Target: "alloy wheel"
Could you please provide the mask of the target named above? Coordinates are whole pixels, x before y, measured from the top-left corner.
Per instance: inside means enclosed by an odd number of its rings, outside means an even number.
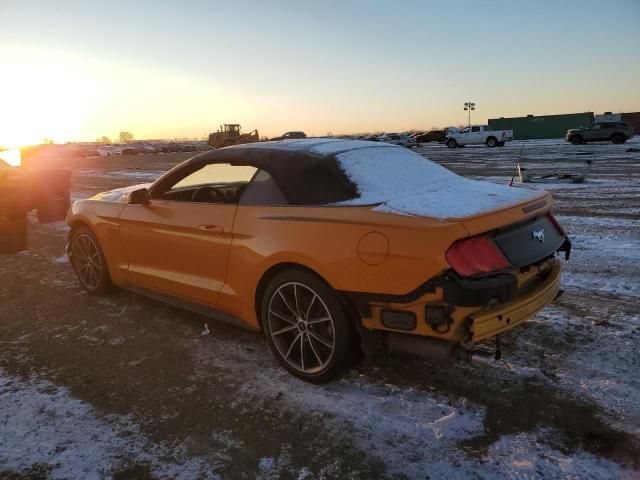
[[[75,239],[73,243],[71,260],[78,277],[85,288],[93,291],[99,287],[103,273],[103,268],[98,248],[93,238],[86,234],[80,234]]]
[[[278,352],[284,361],[290,366],[301,373],[312,374],[323,371],[329,364],[334,357],[336,346],[334,320],[327,306],[320,296],[310,287],[298,282],[289,282],[283,284],[276,289],[269,300],[267,320],[269,333]]]

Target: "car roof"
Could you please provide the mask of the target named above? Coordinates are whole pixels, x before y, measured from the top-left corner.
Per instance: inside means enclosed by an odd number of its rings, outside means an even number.
[[[357,187],[345,174],[338,164],[336,155],[356,150],[376,148],[389,148],[393,149],[404,148],[388,144],[357,140],[349,140],[332,138],[310,139],[288,140],[243,144],[210,151],[197,155],[176,167],[152,185],[151,192],[162,191],[171,183],[173,173],[184,172],[183,168],[196,170],[204,164],[213,163],[228,163],[232,165],[249,165],[267,171],[276,181],[291,205],[321,205],[342,202],[357,196]]]

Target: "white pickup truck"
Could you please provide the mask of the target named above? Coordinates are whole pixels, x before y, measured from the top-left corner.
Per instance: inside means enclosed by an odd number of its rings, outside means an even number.
[[[485,144],[489,147],[504,146],[505,142],[513,140],[513,130],[492,130],[490,126],[486,125],[474,125],[460,130],[452,128],[448,129],[445,141],[446,145],[450,148],[462,147],[466,145],[474,145]]]

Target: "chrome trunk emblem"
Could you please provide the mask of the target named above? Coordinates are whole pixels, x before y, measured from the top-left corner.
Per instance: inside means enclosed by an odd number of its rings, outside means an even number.
[[[545,239],[544,236],[544,229],[539,229],[541,230],[535,230],[531,232],[532,239],[538,240],[539,242],[543,243]]]

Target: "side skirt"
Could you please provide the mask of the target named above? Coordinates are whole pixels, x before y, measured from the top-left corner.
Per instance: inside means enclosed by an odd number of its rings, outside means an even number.
[[[236,316],[214,309],[207,307],[185,300],[151,290],[140,287],[127,285],[120,288],[153,299],[172,306],[199,314],[209,318],[229,324],[249,331],[256,332],[260,331],[259,327],[253,326]]]

